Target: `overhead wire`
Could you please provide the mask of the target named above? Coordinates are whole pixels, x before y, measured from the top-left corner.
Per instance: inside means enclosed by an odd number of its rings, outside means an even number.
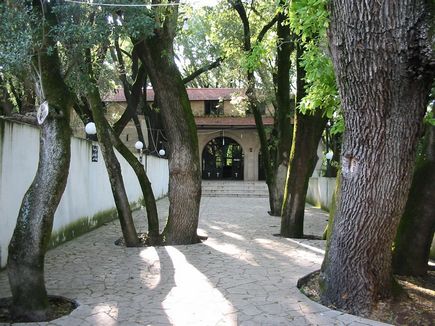
[[[96,2],[90,1],[70,0],[66,0],[64,1],[70,3],[79,4],[93,6],[97,6],[118,7],[163,7],[174,6],[178,6],[181,4],[179,3],[156,3],[152,4],[152,3],[147,4],[141,3],[112,3]]]
[[[119,7],[159,7],[182,6],[199,6],[201,5],[206,6],[210,6],[207,3],[203,4],[204,0],[192,0],[188,3],[184,2],[154,3],[119,3],[99,2],[95,2],[92,0],[63,0],[68,3],[69,3],[93,6]]]

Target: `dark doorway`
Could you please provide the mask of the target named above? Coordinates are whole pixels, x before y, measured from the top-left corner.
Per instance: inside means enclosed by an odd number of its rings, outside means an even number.
[[[218,137],[211,140],[204,148],[202,155],[202,179],[218,180],[220,179],[233,180],[243,180],[243,154],[242,147],[237,142],[230,138],[226,137]]]
[[[266,180],[266,176],[265,174],[263,158],[262,159],[261,151],[258,156],[258,180]]]

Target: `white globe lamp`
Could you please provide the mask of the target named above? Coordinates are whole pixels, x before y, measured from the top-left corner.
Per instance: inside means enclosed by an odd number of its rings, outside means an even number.
[[[162,156],[166,155],[165,154],[165,150],[164,149],[160,149],[159,151],[159,155]]]
[[[135,146],[135,149],[140,150],[142,150],[144,146],[144,145],[141,141],[137,141],[134,146]]]
[[[97,132],[95,123],[94,122],[90,122],[85,125],[85,130],[86,134],[91,135],[96,135]]]
[[[327,160],[331,160],[333,157],[333,153],[334,152],[330,151],[325,154],[325,157]]]

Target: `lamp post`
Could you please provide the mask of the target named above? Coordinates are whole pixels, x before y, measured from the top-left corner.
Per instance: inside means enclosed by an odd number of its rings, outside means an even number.
[[[95,137],[97,133],[96,126],[94,122],[88,122],[85,126],[85,130],[87,137],[87,139],[92,140],[96,140],[96,137]],[[93,144],[92,143],[91,152],[91,162],[98,162],[98,146]]]
[[[327,151],[325,155],[326,160],[326,168],[325,177],[331,177],[331,161],[333,157],[333,153],[331,149],[330,148],[330,130],[331,122],[328,120],[326,124],[325,132],[326,150]]]
[[[93,122],[88,122],[85,126],[85,131],[87,135],[96,135],[97,132],[95,123]]]
[[[134,148],[138,151],[139,155],[139,160],[142,164],[142,157],[144,144],[140,141],[137,141],[134,146],[136,147]]]

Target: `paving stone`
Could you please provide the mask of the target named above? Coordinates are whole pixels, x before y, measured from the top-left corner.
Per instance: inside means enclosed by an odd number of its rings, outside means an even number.
[[[81,305],[72,314],[48,323],[30,324],[35,325],[69,326],[82,325],[102,326],[111,325],[133,326],[140,325],[186,325],[191,326],[230,325],[386,325],[332,310],[308,300],[296,287],[296,281],[301,277],[319,268],[323,258],[324,241],[286,239],[273,236],[279,229],[279,218],[267,216],[268,198],[220,198],[204,197],[201,202],[199,232],[208,235],[208,240],[198,245],[148,248],[123,248],[114,245],[114,241],[122,235],[118,222],[113,222],[49,251],[46,257],[46,284],[49,293],[65,296],[77,301]],[[306,233],[320,235],[327,220],[327,214],[317,209],[306,206]],[[146,230],[145,210],[134,211],[135,222],[138,230]],[[157,202],[162,228],[168,213],[168,200],[164,199]],[[0,292],[2,296],[10,296],[6,270],[0,273]]]

